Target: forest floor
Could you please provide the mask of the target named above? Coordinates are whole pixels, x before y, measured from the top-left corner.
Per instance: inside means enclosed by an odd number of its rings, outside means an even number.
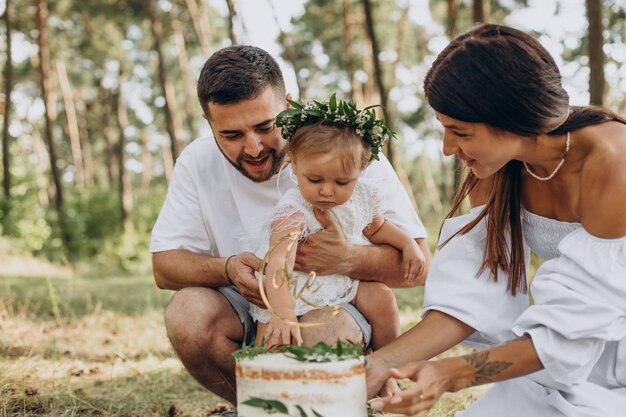
[[[173,293],[158,289],[150,276],[78,276],[66,270],[24,267],[4,268],[0,270],[0,416],[210,416],[216,411],[227,409],[231,406],[199,386],[184,369],[171,348],[163,325],[163,309]],[[485,387],[444,395],[428,417],[447,417],[466,407],[484,392]],[[419,319],[422,300],[422,288],[396,291],[405,331]],[[462,348],[456,348],[443,355],[462,353]]]

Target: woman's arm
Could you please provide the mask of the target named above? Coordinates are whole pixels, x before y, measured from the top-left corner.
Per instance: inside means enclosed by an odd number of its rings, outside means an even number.
[[[402,335],[392,343],[376,351],[366,358],[367,368],[367,376],[368,398],[371,398],[378,393],[383,384],[390,376],[389,369],[402,367],[412,362],[429,359],[445,351],[461,342],[474,333],[474,329],[461,321],[440,311],[432,310],[419,323]]]
[[[372,403],[372,408],[386,412],[403,414],[411,416],[425,416],[427,412],[445,392],[455,392],[465,388],[509,379],[526,375],[544,369],[528,334],[517,339],[503,345],[484,351],[477,352],[467,355],[428,362],[418,362],[399,369],[392,369],[390,373],[392,377],[403,379],[412,379],[417,383],[391,398],[378,399]]]

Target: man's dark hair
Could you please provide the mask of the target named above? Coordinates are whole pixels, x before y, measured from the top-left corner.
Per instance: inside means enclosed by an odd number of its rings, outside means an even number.
[[[204,64],[199,77],[197,87],[197,94],[204,113],[208,116],[208,103],[212,102],[220,104],[236,103],[241,101],[255,98],[264,91],[267,86],[271,86],[279,96],[285,96],[285,87],[282,73],[276,61],[265,51],[257,47],[246,45],[238,45],[222,49],[213,54]]]

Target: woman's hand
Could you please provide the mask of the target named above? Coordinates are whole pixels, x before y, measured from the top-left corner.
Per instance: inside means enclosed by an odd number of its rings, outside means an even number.
[[[402,414],[413,417],[425,417],[430,409],[434,406],[443,393],[449,390],[451,378],[451,370],[445,363],[445,361],[436,361],[430,362],[424,361],[414,363],[400,369],[390,369],[390,373],[393,378],[400,379],[410,379],[417,382],[416,384],[399,393],[390,397],[377,399],[373,401],[371,405],[373,409],[390,413]]]
[[[381,359],[380,361],[375,353],[365,358],[366,366],[367,399],[372,398],[381,392],[381,390],[385,387],[386,381],[390,378],[390,374],[388,368]]]

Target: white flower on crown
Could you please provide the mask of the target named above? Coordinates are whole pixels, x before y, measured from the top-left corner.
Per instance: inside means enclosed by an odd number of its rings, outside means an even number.
[[[367,122],[368,118],[367,117],[362,110],[357,116],[356,119],[356,123],[360,126],[358,127],[363,127],[363,125]]]

